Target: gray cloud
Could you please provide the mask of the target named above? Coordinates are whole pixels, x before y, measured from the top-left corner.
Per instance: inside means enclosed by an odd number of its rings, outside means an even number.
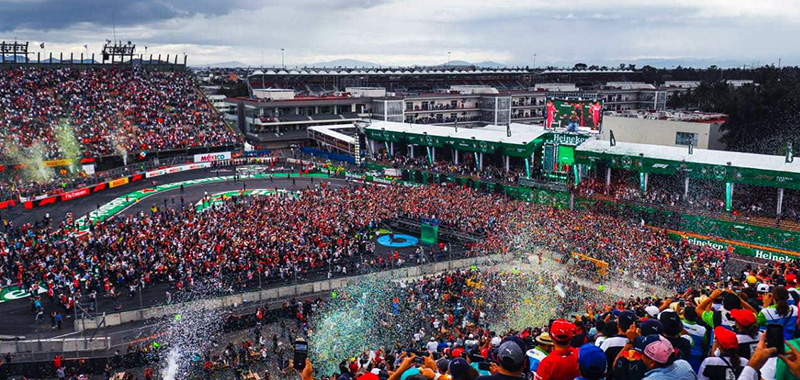
[[[112,24],[112,13],[114,24],[122,27],[197,15],[217,16],[226,14],[236,9],[256,9],[258,3],[254,0],[174,0],[170,1],[154,0],[38,0],[24,1],[6,0],[0,2],[0,30],[7,31],[18,29],[56,30],[83,23],[103,26]]]
[[[377,62],[387,65],[435,64],[446,61],[446,52],[451,51],[453,60],[480,61],[492,60],[512,64],[531,64],[535,52],[538,64],[573,64],[577,62],[610,64],[645,58],[686,58],[733,60],[744,63],[777,61],[781,56],[784,63],[799,63],[800,52],[785,43],[787,36],[800,34],[800,12],[790,6],[793,0],[763,0],[757,3],[747,0],[605,0],[601,2],[590,0],[537,0],[488,2],[482,0],[276,0],[265,2],[250,0],[219,1],[203,0],[134,0],[113,3],[118,38],[149,46],[152,53],[188,53],[193,64],[237,60],[256,65],[269,62],[280,62],[280,48],[286,48],[287,65],[347,58]],[[111,4],[101,1],[0,0],[0,28],[5,36],[16,35],[23,39],[48,42],[48,49],[80,51],[85,43],[91,44],[90,51],[111,35]]]

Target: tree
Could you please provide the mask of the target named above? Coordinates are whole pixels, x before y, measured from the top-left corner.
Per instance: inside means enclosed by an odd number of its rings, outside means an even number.
[[[676,94],[669,101],[668,106],[672,108],[690,108],[710,112],[718,112],[728,114],[728,119],[722,127],[723,134],[722,141],[732,150],[769,154],[778,154],[785,146],[786,142],[792,141],[796,147],[800,142],[800,70],[796,68],[781,70],[765,66],[756,70],[751,75],[759,85],[747,85],[735,88],[723,80],[704,81],[697,88],[682,95]],[[716,68],[711,67],[707,70],[699,71],[700,75],[712,75],[719,72]]]
[[[573,68],[573,69],[577,71],[578,70],[586,70],[588,66],[584,63],[576,63]]]

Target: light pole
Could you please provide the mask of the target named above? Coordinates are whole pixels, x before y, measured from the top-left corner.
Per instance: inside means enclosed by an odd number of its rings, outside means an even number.
[[[285,69],[285,64],[284,53],[285,49],[283,48],[281,48],[282,64],[282,68]]]
[[[536,59],[537,55],[535,52],[533,55],[533,68],[535,71],[536,67]]]

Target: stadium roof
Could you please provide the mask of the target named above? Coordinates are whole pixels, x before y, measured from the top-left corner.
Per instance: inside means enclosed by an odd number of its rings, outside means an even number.
[[[478,68],[473,69],[453,68],[436,69],[426,68],[382,68],[378,69],[374,68],[367,69],[361,68],[307,68],[287,70],[278,68],[253,71],[249,76],[275,75],[291,75],[295,76],[302,75],[465,75],[488,74],[530,74],[529,70],[522,68],[488,68],[484,69]]]
[[[515,123],[511,123],[511,138],[507,134],[507,126],[503,125],[489,125],[484,127],[474,128],[458,128],[447,126],[442,126],[381,121],[374,121],[366,130],[384,130],[388,132],[393,132],[411,134],[427,135],[448,138],[452,137],[464,139],[474,139],[478,141],[483,141],[499,143],[518,144],[526,144],[545,134],[544,128],[531,125]]]
[[[365,132],[370,139],[378,141],[397,142],[405,142],[411,144],[438,147],[448,146],[459,150],[476,152],[493,153],[498,149],[502,149],[503,154],[516,157],[530,157],[536,146],[548,132],[541,127],[531,125],[514,123],[510,124],[511,136],[507,135],[507,125],[493,125],[477,128],[457,128],[453,127],[416,124],[382,121],[373,121],[371,125],[365,128]]]
[[[588,140],[576,148],[576,158],[580,164],[596,161],[604,161],[609,167],[663,174],[675,174],[683,170],[690,177],[731,182],[749,183],[755,185],[800,189],[800,160],[787,163],[784,156],[766,155],[715,150],[694,149],[691,155],[687,147],[674,147],[618,142],[612,147],[609,141]]]
[[[341,125],[333,125],[313,126],[308,128],[308,130],[319,133],[350,144],[355,144],[355,137],[341,133],[336,131],[336,129],[351,129],[355,128],[355,124],[343,124]]]

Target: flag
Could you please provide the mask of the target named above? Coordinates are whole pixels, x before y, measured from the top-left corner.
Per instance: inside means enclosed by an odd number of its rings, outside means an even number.
[[[88,49],[88,45],[86,44],[85,43],[84,47],[87,51]]]
[[[40,43],[40,48],[43,49],[45,48],[45,44],[44,43]]]
[[[456,118],[454,126],[456,134],[458,131],[458,118]]]
[[[511,137],[512,135],[511,133],[510,120],[507,124],[507,137]]]

